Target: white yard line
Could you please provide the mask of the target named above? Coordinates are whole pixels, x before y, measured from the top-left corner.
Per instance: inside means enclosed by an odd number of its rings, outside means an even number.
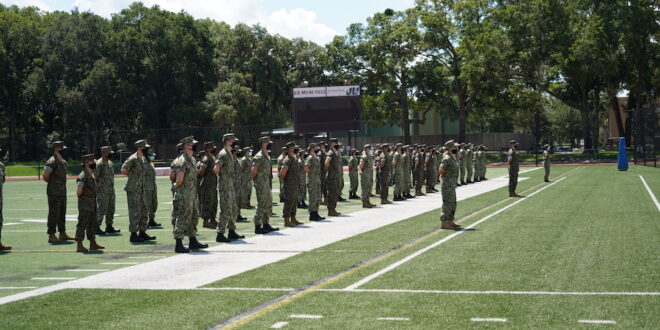
[[[288,317],[292,318],[309,319],[320,319],[324,317],[322,315],[318,315],[300,314],[293,314]]]
[[[36,289],[37,287],[32,286],[29,286],[25,287],[0,287],[0,290],[10,290],[27,289]]]
[[[655,196],[653,192],[645,180],[640,174],[639,176],[642,182],[645,187],[651,198],[658,210],[659,212],[660,210],[660,204]]]
[[[163,258],[168,256],[134,256],[132,257],[127,257],[130,259],[158,259]]]
[[[221,287],[217,288],[200,288],[190,289],[192,290],[213,291],[270,291],[285,292],[289,292],[295,290],[294,288],[250,288],[230,287]]]
[[[69,269],[65,271],[74,272],[105,272],[109,270],[110,269]]]
[[[378,320],[387,321],[410,321],[410,318],[398,317],[380,317],[376,319]]]
[[[471,318],[471,321],[476,322],[507,322],[507,319],[505,318]]]
[[[591,324],[617,324],[617,322],[612,320],[578,320],[578,323]]]
[[[356,289],[376,278],[397,268],[403,264],[436,247],[458,236],[472,228],[484,222],[501,213],[552,186],[564,180],[566,176],[556,181],[535,191],[524,198],[522,198],[500,209],[465,227],[458,231],[426,247],[421,249],[410,255],[358,281],[345,288],[348,290]]]
[[[99,264],[104,265],[136,265],[140,263],[135,262],[104,262]]]
[[[580,296],[660,296],[660,292],[591,292],[587,291],[583,292],[575,291],[577,292],[541,291],[513,291],[491,290],[482,291],[462,290],[423,290],[401,289],[319,289],[320,292],[353,292],[376,293],[400,293],[423,294],[475,294],[479,295],[483,294],[488,295],[495,295],[499,294],[506,295],[557,295]]]
[[[272,325],[270,328],[274,328],[278,329],[283,327],[289,324],[289,322],[283,321],[279,322],[278,322]]]
[[[434,210],[441,208],[442,200],[440,193],[425,196],[387,206],[359,211],[315,223],[307,223],[301,227],[283,229],[275,235],[259,235],[229,244],[218,244],[205,250],[209,252],[232,251],[242,253],[213,253],[197,252],[163,258],[130,266],[85,277],[79,279],[0,298],[0,305],[11,302],[64,289],[75,288],[140,289],[193,289],[312,250]],[[503,176],[479,183],[457,188],[457,198],[460,201],[508,186],[508,179]],[[264,252],[262,251],[295,251],[293,252]],[[527,179],[522,177],[519,181]]]
[[[43,280],[48,281],[53,280],[51,281],[62,280],[74,280],[78,278],[72,277],[34,277],[36,278],[31,278],[31,280]]]

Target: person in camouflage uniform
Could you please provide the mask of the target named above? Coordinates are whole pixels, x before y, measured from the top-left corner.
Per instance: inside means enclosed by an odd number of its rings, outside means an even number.
[[[380,156],[376,161],[377,165],[380,169],[380,196],[382,205],[391,204],[392,202],[388,200],[389,192],[389,186],[392,161],[390,154],[390,149],[389,144],[385,143],[386,144],[382,144],[382,152]]]
[[[465,185],[466,183],[465,179],[466,175],[466,167],[467,163],[466,160],[467,156],[465,148],[465,143],[460,143],[458,149],[457,157],[459,168],[459,176],[460,184],[458,185]]]
[[[474,173],[473,182],[480,182],[481,162],[481,146],[476,146],[475,149],[473,157],[474,169]]]
[[[377,147],[374,160],[375,168],[375,193],[380,196],[380,190],[381,186],[380,181],[380,175],[381,169],[378,163],[380,158],[382,154],[382,145],[377,143]]]
[[[321,191],[321,187],[320,174],[321,164],[318,157],[319,149],[317,144],[311,143],[308,148],[309,154],[306,159],[304,169],[306,180],[306,184],[308,191],[309,200],[308,211],[310,215],[309,220],[312,221],[318,221],[326,219],[320,216],[318,212],[322,196]]]
[[[434,172],[435,153],[434,149],[431,145],[427,150],[425,162],[425,172],[426,194],[438,192],[434,188],[434,177],[433,170]]]
[[[1,161],[0,164],[0,251],[7,251],[13,248],[9,246],[2,245],[1,240],[2,236],[3,216],[3,186],[6,179],[5,166]],[[4,159],[6,156],[6,151],[0,148],[0,160]]]
[[[342,167],[339,152],[339,142],[337,138],[332,138],[329,140],[330,144],[330,148],[326,155],[325,166],[327,170],[327,185],[328,195],[327,200],[328,216],[338,216],[341,214],[335,210],[336,208],[340,193],[340,186],[339,169]]]
[[[55,141],[53,144],[53,155],[46,163],[44,167],[43,179],[47,184],[48,205],[49,209],[48,215],[47,230],[49,236],[48,243],[58,243],[69,240],[75,240],[75,238],[66,234],[66,221],[65,223],[67,202],[66,191],[66,177],[68,166],[67,162],[63,158],[61,154],[67,148],[62,141]],[[56,229],[60,233],[59,238],[55,236]]]
[[[412,184],[412,178],[411,180],[412,172],[412,150],[410,145],[405,145],[403,148],[402,160],[403,166],[403,193],[402,197],[409,199],[415,197],[410,194]]]
[[[147,228],[152,228],[161,227],[161,224],[155,221],[155,214],[158,208],[157,190],[156,175],[155,167],[152,162],[155,160],[155,153],[147,147],[145,150],[145,158],[147,162],[145,184],[144,182],[145,198],[147,205],[148,221]]]
[[[450,140],[445,143],[446,152],[443,155],[440,166],[439,171],[441,178],[441,192],[443,201],[441,215],[441,229],[453,229],[461,227],[454,222],[457,204],[456,191],[457,180],[459,173],[459,168],[458,163],[455,157],[456,149],[454,141]]]
[[[251,175],[252,167],[252,162],[251,158],[252,150],[249,146],[243,149],[243,157],[240,159],[242,187],[242,204],[241,208],[246,209],[254,209],[255,207],[250,204],[252,190],[253,184]]]
[[[113,222],[115,210],[115,201],[116,199],[114,187],[114,175],[113,162],[109,159],[114,152],[110,146],[102,146],[101,151],[102,157],[96,160],[96,167],[94,170],[94,174],[96,178],[97,184],[96,198],[97,202],[97,234],[107,234],[118,233],[121,231],[113,227]],[[106,226],[105,231],[99,230],[105,217]]]
[[[489,149],[485,146],[482,146],[481,161],[482,170],[481,171],[481,180],[487,180],[486,176],[487,170],[487,164],[486,151]]]
[[[284,203],[284,202],[286,198],[285,193],[285,189],[283,185],[283,180],[281,177],[281,170],[282,164],[286,156],[287,151],[286,147],[282,147],[280,156],[277,159],[277,173],[279,184],[279,195],[280,203]]]
[[[304,150],[300,150],[299,146],[295,147],[299,149],[296,159],[298,166],[298,173],[300,173],[299,178],[299,196],[297,208],[303,209],[307,209],[308,205],[304,202],[307,198],[307,194],[306,177],[304,170],[305,164],[305,154]]]
[[[297,160],[297,155],[299,150],[297,150],[295,142],[291,141],[286,144],[287,154],[282,163],[281,177],[283,181],[283,185],[287,193],[283,209],[283,214],[285,227],[295,227],[304,223],[297,221],[296,216],[299,192],[299,166]]]
[[[426,155],[425,154],[425,145],[419,145],[414,159],[415,169],[414,177],[415,175],[415,196],[422,196],[426,195],[422,192],[424,181],[424,171]]]
[[[131,233],[130,242],[137,243],[156,239],[156,236],[150,236],[146,233],[148,222],[148,207],[145,186],[150,164],[147,160],[144,150],[150,147],[145,140],[140,140],[135,142],[136,152],[127,159],[122,166],[121,173],[127,176],[127,180],[124,189],[127,193],[127,197],[129,216],[129,230]]]
[[[359,165],[360,175],[360,184],[362,188],[361,193],[361,199],[363,204],[363,208],[371,208],[377,206],[370,202],[371,192],[372,194],[374,160],[371,154],[371,148],[372,148],[370,144],[365,144],[363,153],[362,153]]]
[[[197,187],[197,168],[193,148],[198,142],[191,136],[180,139],[183,149],[183,153],[173,162],[172,166],[175,173],[175,182],[173,185],[174,194],[173,205],[176,205],[177,212],[173,229],[173,234],[175,241],[175,253],[189,253],[191,249],[200,249],[207,248],[209,245],[200,243],[196,238],[199,206]],[[189,239],[189,248],[184,247],[182,239],[187,236]]]
[[[90,242],[90,250],[97,251],[106,247],[97,244],[95,235],[98,223],[96,214],[97,210],[97,205],[96,194],[97,188],[96,179],[93,172],[96,167],[93,153],[82,156],[83,163],[82,164],[83,169],[76,180],[78,203],[78,221],[76,229],[77,252],[88,252],[89,250],[83,246],[83,242],[86,234],[87,238]]]
[[[318,154],[320,165],[321,163],[320,172],[321,190],[322,198],[321,205],[327,205],[327,196],[328,192],[327,183],[327,169],[325,165],[327,158],[327,154],[326,145],[324,141],[319,143],[320,150]]]
[[[403,196],[404,187],[405,183],[404,174],[403,148],[403,144],[397,143],[395,146],[395,150],[393,154],[393,158],[392,163],[394,179],[394,201],[402,201],[406,199]]]
[[[251,176],[254,184],[257,200],[256,214],[253,221],[255,226],[255,234],[266,234],[280,229],[269,225],[269,219],[272,214],[272,165],[269,151],[273,143],[267,135],[258,139],[261,147],[260,150],[252,159]]]
[[[233,157],[234,174],[232,178],[235,194],[235,198],[237,214],[235,221],[238,222],[248,222],[247,218],[241,215],[241,210],[243,203],[243,193],[242,195],[243,187],[241,186],[242,182],[240,159],[243,155],[239,139],[236,139],[231,151],[232,159]]]
[[[337,150],[339,157],[339,162],[338,173],[339,183],[338,192],[339,190],[338,202],[343,202],[347,200],[343,198],[343,190],[345,186],[344,174],[343,167],[343,159],[341,158],[343,151],[343,147],[340,143],[338,148]]]
[[[217,188],[218,182],[218,176],[213,170],[216,159],[215,155],[216,151],[216,147],[214,141],[209,141],[204,144],[205,156],[201,159],[198,175],[201,179],[199,184],[200,198],[200,210],[204,228],[217,228],[216,215],[218,211],[218,192]]]
[[[550,159],[549,146],[550,145],[546,144],[543,147],[543,155],[544,175],[544,182],[551,182],[549,181],[550,169]]]
[[[469,142],[466,146],[465,151],[465,158],[464,158],[466,170],[466,183],[468,184],[473,183],[472,179],[473,175],[473,144]]]
[[[356,148],[351,151],[351,155],[348,162],[349,180],[350,184],[349,193],[349,199],[361,199],[357,194],[358,184],[359,186],[358,171],[359,160],[358,158],[359,152]]]
[[[516,140],[510,140],[510,148],[508,152],[509,176],[509,182],[508,186],[509,190],[509,197],[522,197],[516,193],[516,189],[518,181],[519,163],[518,157],[516,151],[518,144]]]
[[[216,242],[229,242],[232,240],[242,239],[245,237],[236,233],[236,228],[235,221],[238,216],[238,209],[236,199],[234,183],[234,179],[237,174],[234,158],[232,154],[232,148],[236,139],[233,133],[228,133],[223,136],[223,142],[224,146],[218,155],[214,167],[214,171],[218,177],[218,190],[219,206],[220,210],[219,219],[217,230]],[[224,233],[228,228],[229,232],[225,238]]]

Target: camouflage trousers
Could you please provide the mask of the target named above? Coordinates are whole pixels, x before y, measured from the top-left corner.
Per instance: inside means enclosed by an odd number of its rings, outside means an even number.
[[[466,181],[465,180],[466,174],[466,167],[464,162],[459,162],[459,176],[457,180],[457,181],[462,182]]]
[[[330,209],[336,209],[337,204],[339,196],[340,196],[340,183],[339,178],[329,178],[327,181],[327,208]]]
[[[349,173],[349,177],[350,187],[349,192],[352,194],[356,194],[358,189],[358,183],[359,183],[358,179],[358,175],[357,171],[355,171]]]
[[[3,204],[2,183],[0,183],[0,240],[1,242],[2,235],[3,217]]]
[[[474,166],[473,181],[474,181],[478,180],[481,176],[480,175],[480,170],[481,172],[480,165],[477,163],[475,163]]]
[[[518,181],[518,175],[519,169],[517,168],[509,168],[509,183],[508,185],[509,189],[509,193],[515,193]]]
[[[547,181],[549,180],[550,170],[550,164],[548,162],[544,162],[544,172],[545,172],[544,176],[544,180]],[[0,211],[1,209],[1,203],[0,205]]]
[[[466,172],[467,180],[472,180],[473,178],[473,166],[471,162],[466,162]]]
[[[97,211],[96,205],[97,202],[95,198],[83,197],[78,197],[78,220],[76,228],[75,239],[78,241],[83,241],[86,235],[88,240],[95,240],[96,229],[98,228],[98,224],[96,211]]]
[[[410,194],[410,191],[412,186],[412,182],[410,171],[408,171],[404,170],[403,177],[404,182],[403,185],[403,194]]]
[[[253,183],[252,180],[246,179],[243,182],[241,192],[241,206],[246,206],[250,204],[251,195]]]
[[[286,189],[281,178],[279,178],[279,183],[280,189],[279,193],[280,199],[286,199]]]
[[[328,195],[328,191],[326,174],[327,173],[323,172],[321,174],[321,181],[320,179],[321,185],[321,192],[322,196],[327,198]],[[321,166],[326,166],[323,164],[321,164]]]
[[[173,228],[173,235],[175,239],[182,239],[185,237],[196,237],[198,220],[199,215],[198,206],[199,205],[196,194],[192,194],[190,198],[186,198],[183,194],[175,193],[173,204],[177,211],[175,216]]]
[[[155,211],[156,213],[158,206],[157,191],[158,190],[155,189],[151,190],[145,190],[145,200],[148,219],[150,221],[155,219]]]
[[[65,232],[66,228],[65,221],[66,214],[67,200],[66,196],[58,196],[48,195],[48,207],[49,207],[47,223],[47,233],[52,234],[56,233],[56,228],[58,232]]]
[[[299,203],[298,197],[300,193],[297,188],[298,188],[298,182],[292,183],[289,185],[285,182],[284,186],[286,187],[287,194],[283,209],[283,217],[295,217],[297,209],[298,201]]]
[[[363,173],[361,176],[361,199],[364,203],[364,201],[369,201],[371,194],[373,186],[373,182],[372,173],[366,174]]]
[[[307,187],[309,200],[308,207],[308,212],[318,212],[319,210],[322,194],[320,188],[321,184],[319,179],[311,179],[307,178]]]
[[[146,196],[141,192],[127,191],[127,196],[129,219],[129,231],[131,232],[146,231],[148,222],[148,210],[146,202]]]
[[[381,200],[385,200],[387,199],[389,195],[389,191],[390,173],[387,171],[382,171],[380,175],[380,194]]]
[[[238,210],[238,206],[234,188],[232,183],[228,187],[220,187],[218,191],[218,203],[220,211],[218,219],[217,233],[224,233],[226,229],[232,230],[236,229],[235,221],[239,213]]]
[[[443,179],[441,190],[443,204],[441,210],[441,221],[451,221],[455,220],[455,214],[457,205],[456,192],[456,187],[449,182],[445,182],[444,177]]]
[[[207,220],[215,220],[218,207],[218,194],[217,185],[211,185],[207,186],[202,186],[199,188],[200,192],[200,205],[201,215],[202,219]]]
[[[114,190],[110,192],[97,192],[97,196],[96,200],[97,204],[97,210],[96,215],[97,223],[100,229],[105,217],[106,227],[114,225],[113,224],[115,209],[115,195]]]
[[[255,182],[255,188],[257,201],[256,212],[255,216],[253,221],[255,225],[262,225],[269,224],[269,219],[272,214],[272,195],[270,185],[268,182]]]
[[[404,192],[405,181],[403,171],[396,171],[394,177],[394,193],[393,191],[394,196],[399,196],[403,194]]]
[[[381,176],[379,171],[376,172],[375,183],[375,193],[379,195],[380,194],[381,186],[380,182],[381,180],[380,178]]]
[[[306,175],[305,176],[303,172],[302,174],[299,183],[299,190],[298,199],[299,203],[302,202],[304,202],[307,198],[307,194]]]

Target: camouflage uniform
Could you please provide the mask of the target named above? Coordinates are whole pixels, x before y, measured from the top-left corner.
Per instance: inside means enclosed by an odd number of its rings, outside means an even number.
[[[237,210],[237,216],[240,217],[242,202],[243,195],[242,193],[243,189],[242,185],[241,164],[235,153],[239,150],[235,147],[233,155],[232,153],[234,167],[235,171],[233,177],[232,175],[235,194],[235,198]]]
[[[155,220],[155,213],[158,207],[157,190],[156,177],[156,173],[155,168],[151,161],[147,159],[144,186],[145,196],[145,200],[147,207],[148,219],[148,223],[153,223]]]
[[[465,150],[466,149],[462,148],[458,150],[457,156],[458,154],[459,175],[458,182],[459,180],[461,184],[465,184],[466,170],[466,159],[467,155]]]
[[[383,152],[378,160],[378,165],[377,165],[380,169],[380,193],[381,201],[387,200],[389,193],[389,188],[390,176],[392,165],[392,159],[389,152]]]
[[[145,183],[150,165],[144,156],[139,158],[135,152],[122,164],[122,169],[128,170],[128,177],[124,189],[127,193],[127,197],[129,216],[129,232],[134,233],[140,231],[146,231],[148,222],[148,214],[149,210],[145,188]]]
[[[288,218],[296,216],[300,184],[299,171],[299,166],[296,157],[288,155],[283,161],[282,168],[287,170],[287,174],[283,181],[283,185],[287,192],[286,199],[283,210],[283,216]]]
[[[103,158],[99,158],[96,162],[96,167],[94,170],[94,174],[96,178],[97,186],[96,196],[97,206],[97,225],[100,227],[105,216],[106,227],[111,227],[113,224],[115,209],[115,204],[114,175],[113,164],[111,160],[104,161]]]
[[[246,148],[244,151],[244,155],[239,161],[240,165],[241,177],[241,199],[242,203],[241,207],[247,208],[250,204],[251,195],[253,182],[251,176],[251,170],[252,162],[249,156],[250,151]]]
[[[382,155],[382,151],[378,151],[374,160],[375,168],[375,193],[380,196],[381,184],[381,177],[380,172],[381,174],[381,169],[379,165],[380,159]]]
[[[356,195],[358,187],[358,164],[359,162],[357,156],[351,156],[349,159],[348,166],[349,174],[350,188],[349,193],[351,196]]]
[[[471,145],[468,145],[467,149],[465,153],[465,159],[464,157],[465,167],[466,169],[467,181],[472,181],[473,177],[473,156],[474,158],[473,151]]]
[[[433,190],[433,174],[434,160],[434,156],[433,151],[429,151],[426,155],[425,164],[425,177],[426,189],[429,190]]]
[[[364,151],[361,156],[361,160],[364,164],[362,172],[360,174],[360,178],[362,190],[361,199],[364,202],[369,202],[372,190],[373,182],[373,173],[374,161],[373,156],[369,155]]]
[[[96,196],[97,187],[96,180],[93,174],[85,169],[83,169],[76,181],[76,185],[79,187],[83,187],[82,195],[78,196],[78,222],[76,228],[75,240],[79,241],[83,241],[86,233],[88,241],[95,240],[95,236],[98,222],[96,213],[97,209],[97,203]]]
[[[404,178],[404,168],[402,151],[397,151],[394,153],[393,160],[397,163],[394,167],[394,194],[395,198],[400,197],[404,192],[405,179]]]
[[[49,210],[48,214],[47,231],[48,234],[53,234],[57,231],[61,233],[65,232],[66,227],[65,223],[67,202],[66,191],[66,176],[68,165],[64,159],[58,160],[53,156],[45,164],[44,170],[51,172],[49,181],[47,185],[48,204]]]
[[[548,150],[546,148],[543,152],[543,159],[544,173],[545,171],[544,177],[544,181],[547,182],[549,181],[550,167],[550,155]]]
[[[307,198],[306,175],[305,176],[304,170],[305,162],[304,155],[301,155],[295,158],[298,165],[299,181],[299,196],[298,203],[302,204],[303,203],[304,203],[306,198]]]
[[[419,151],[416,155],[415,160],[416,164],[415,168],[416,172],[415,174],[416,180],[415,184],[416,183],[415,187],[418,192],[422,190],[424,184],[425,162],[426,157],[424,153]]]
[[[402,156],[403,170],[403,193],[405,196],[409,196],[412,184],[411,179],[411,175],[412,171],[411,166],[411,155],[408,151],[404,151]]]
[[[252,158],[252,166],[257,168],[257,176],[253,179],[257,200],[256,213],[254,219],[254,225],[264,225],[269,224],[269,219],[272,213],[272,200],[271,183],[272,165],[270,156],[266,153],[260,151]]]
[[[477,148],[474,153],[474,174],[473,181],[475,182],[480,181],[481,175],[480,177],[481,169],[481,149]]]
[[[223,148],[218,155],[215,165],[221,165],[221,172],[218,178],[218,194],[220,211],[217,232],[220,233],[224,233],[226,229],[235,230],[236,227],[235,222],[238,215],[238,206],[236,200],[236,194],[234,185],[234,181],[237,174],[235,163],[235,161],[230,151],[225,148]]]
[[[308,169],[306,176],[306,180],[309,200],[308,209],[310,213],[319,211],[319,207],[321,200],[322,196],[321,189],[321,182],[320,171],[322,166],[319,159],[316,155],[310,154],[305,161],[305,165]]]
[[[285,192],[285,190],[281,176],[281,170],[282,164],[285,158],[285,155],[280,155],[277,159],[277,174],[279,182],[279,193],[280,199],[281,201],[285,199],[286,199]]]
[[[510,194],[515,194],[516,189],[518,181],[519,163],[517,154],[515,148],[510,148],[508,152],[509,170],[509,183],[508,185]]]
[[[326,161],[327,157],[327,153],[325,151],[321,150],[320,149],[318,159],[319,157],[319,163],[321,164],[320,169],[321,194],[322,194],[323,199],[327,201],[328,194],[327,179],[327,169],[325,166]]]
[[[481,169],[481,178],[484,179],[485,179],[486,174],[487,170],[486,149],[484,146],[483,149],[480,155],[481,155],[481,161],[480,159]]]
[[[457,204],[456,195],[456,186],[459,173],[459,169],[457,161],[451,153],[449,151],[445,152],[441,161],[440,168],[444,169],[445,174],[441,182],[441,191],[443,203],[442,205],[441,222],[454,221],[454,219]]]
[[[172,164],[174,170],[177,174],[182,172],[184,175],[182,184],[178,188],[174,187],[174,199],[173,203],[176,207],[177,211],[173,231],[174,239],[182,239],[185,237],[196,237],[197,229],[198,215],[199,211],[198,206],[199,205],[197,193],[197,170],[194,158],[186,153],[182,153]]]
[[[330,210],[336,209],[337,202],[340,195],[340,184],[339,171],[341,167],[341,161],[338,150],[331,150],[327,153],[326,157],[330,159],[330,165],[327,169],[327,208]],[[323,165],[322,168],[326,166]]]
[[[218,175],[213,171],[216,159],[213,153],[207,153],[200,162],[200,167],[205,168],[204,174],[201,178],[199,186],[200,196],[200,211],[202,219],[209,221],[213,221],[216,220],[216,215],[218,208]]]

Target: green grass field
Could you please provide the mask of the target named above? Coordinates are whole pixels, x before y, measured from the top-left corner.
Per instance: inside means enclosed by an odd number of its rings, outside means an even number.
[[[459,202],[457,217],[463,226],[475,226],[465,231],[438,230],[440,210],[432,211],[210,284],[195,290],[107,290],[71,289],[1,305],[2,329],[35,328],[208,328],[215,325],[255,329],[277,326],[285,328],[348,328],[352,329],[411,328],[604,328],[657,329],[660,322],[660,212],[640,179],[641,175],[658,198],[660,194],[660,170],[633,165],[628,172],[617,172],[616,166],[554,166],[550,184],[542,182],[542,169],[520,175],[530,178],[519,183],[518,191],[529,198],[507,198],[506,187]],[[8,182],[5,186],[3,243],[15,246],[15,251],[1,255],[0,297],[42,286],[58,283],[63,280],[36,280],[32,278],[57,277],[79,278],[91,273],[70,271],[81,269],[113,269],[130,265],[109,265],[104,263],[137,263],[174,255],[169,216],[171,209],[167,180],[160,179],[158,220],[166,229],[149,231],[159,237],[154,245],[130,245],[127,234],[98,238],[109,250],[98,254],[75,254],[73,244],[52,246],[46,243],[45,223],[22,221],[46,219],[45,183],[32,181]],[[123,230],[127,229],[126,202],[118,179],[117,224]],[[341,213],[361,210],[359,200],[339,204]],[[252,223],[240,223],[238,231],[252,235]],[[200,240],[212,241],[215,232],[204,228]],[[505,168],[489,168],[489,177],[505,175]],[[69,197],[69,214],[77,214],[75,198]],[[251,219],[254,210],[242,210],[243,215]],[[75,231],[75,221],[69,221],[69,235]],[[281,218],[275,217],[274,225],[282,227]],[[281,215],[281,203],[274,211]]]

